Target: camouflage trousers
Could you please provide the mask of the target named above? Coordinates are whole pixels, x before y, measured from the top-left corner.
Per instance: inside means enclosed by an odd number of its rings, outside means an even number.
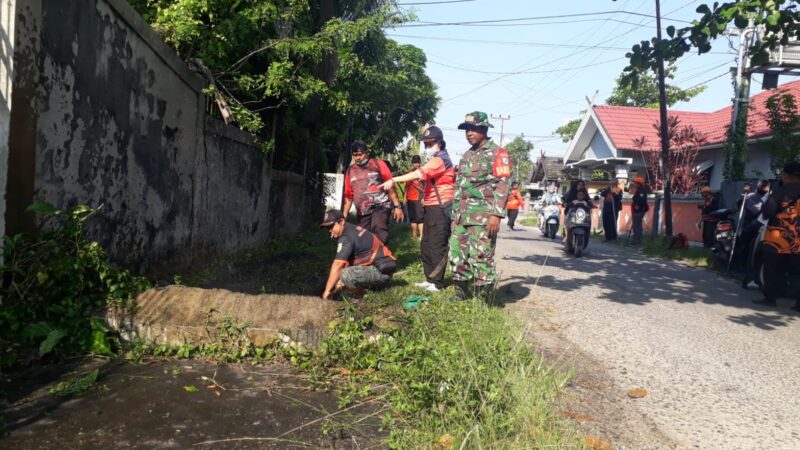
[[[449,256],[453,279],[455,281],[474,281],[475,286],[484,286],[496,284],[496,271],[494,257],[496,238],[489,237],[486,227],[477,225],[473,226],[455,225],[450,239]]]

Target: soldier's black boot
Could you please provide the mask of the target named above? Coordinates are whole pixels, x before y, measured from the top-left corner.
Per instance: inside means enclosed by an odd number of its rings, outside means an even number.
[[[452,300],[458,301],[462,301],[471,298],[469,284],[467,281],[454,281],[454,286],[455,292]]]

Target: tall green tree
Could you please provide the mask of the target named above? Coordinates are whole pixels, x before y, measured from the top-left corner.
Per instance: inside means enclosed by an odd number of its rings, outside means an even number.
[[[615,87],[612,93],[606,100],[606,105],[627,106],[647,108],[659,108],[659,98],[658,81],[656,77],[648,73],[643,74],[640,78],[637,86],[635,89],[629,84],[624,83],[624,73],[617,78]],[[704,91],[707,86],[699,86],[687,89],[683,89],[674,85],[666,84],[667,103],[669,107],[677,103],[688,101]],[[673,64],[666,68],[666,77],[670,79],[674,79],[676,68]]]
[[[769,150],[772,156],[771,167],[774,173],[778,174],[786,163],[794,161],[800,161],[800,138],[796,133],[800,125],[800,116],[797,112],[797,102],[794,96],[786,92],[779,91],[769,97],[766,102],[767,114],[767,120],[773,136],[769,143]]]
[[[554,130],[555,133],[561,136],[562,142],[569,143],[574,137],[579,127],[582,120],[581,118],[577,118],[570,121]]]
[[[275,166],[304,173],[328,170],[351,137],[365,139],[378,151],[391,152],[403,137],[434,117],[437,107],[436,87],[425,73],[426,57],[420,49],[387,39],[383,30],[411,19],[387,0],[129,0],[184,60],[201,68],[209,80],[209,92],[225,100],[239,126],[258,135]]]
[[[513,168],[512,179],[522,184],[526,182],[532,168],[530,153],[534,148],[534,143],[524,138],[524,135],[520,135],[504,147],[513,161]]]

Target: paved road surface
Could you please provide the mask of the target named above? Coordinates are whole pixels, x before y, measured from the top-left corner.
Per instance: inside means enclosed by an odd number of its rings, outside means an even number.
[[[621,395],[606,399],[608,409],[631,408],[667,440],[637,441],[620,433],[611,433],[616,448],[637,448],[651,441],[653,447],[752,449],[800,449],[800,315],[790,310],[791,300],[780,300],[778,309],[755,306],[750,301],[760,298],[759,291],[743,291],[736,282],[709,271],[662,260],[652,261],[629,250],[591,242],[587,256],[578,260],[563,253],[559,242],[543,238],[536,229],[528,228],[520,232],[502,231],[498,244],[497,257],[502,287],[510,301],[508,308],[517,312],[535,328],[534,336],[556,335],[568,347],[595,361]],[[634,387],[645,387],[650,395],[636,401],[623,394]],[[636,424],[619,423],[618,428]]]

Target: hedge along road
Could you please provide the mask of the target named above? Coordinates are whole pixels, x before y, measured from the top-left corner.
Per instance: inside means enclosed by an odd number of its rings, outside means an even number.
[[[709,270],[691,268],[672,261],[649,259],[631,250],[608,246],[592,241],[584,258],[576,259],[563,252],[559,239],[550,241],[532,226],[520,231],[503,231],[498,242],[497,257],[501,288],[509,302],[506,306],[528,322],[532,337],[544,352],[577,368],[576,380],[566,398],[566,416],[577,418],[583,431],[609,441],[618,448],[696,447],[701,448],[798,448],[800,441],[800,357],[800,316],[789,309],[793,300],[779,300],[779,308],[760,307],[750,302],[761,297],[759,291],[741,289],[737,282]],[[646,398],[629,399],[627,390],[641,387],[648,391]]]

